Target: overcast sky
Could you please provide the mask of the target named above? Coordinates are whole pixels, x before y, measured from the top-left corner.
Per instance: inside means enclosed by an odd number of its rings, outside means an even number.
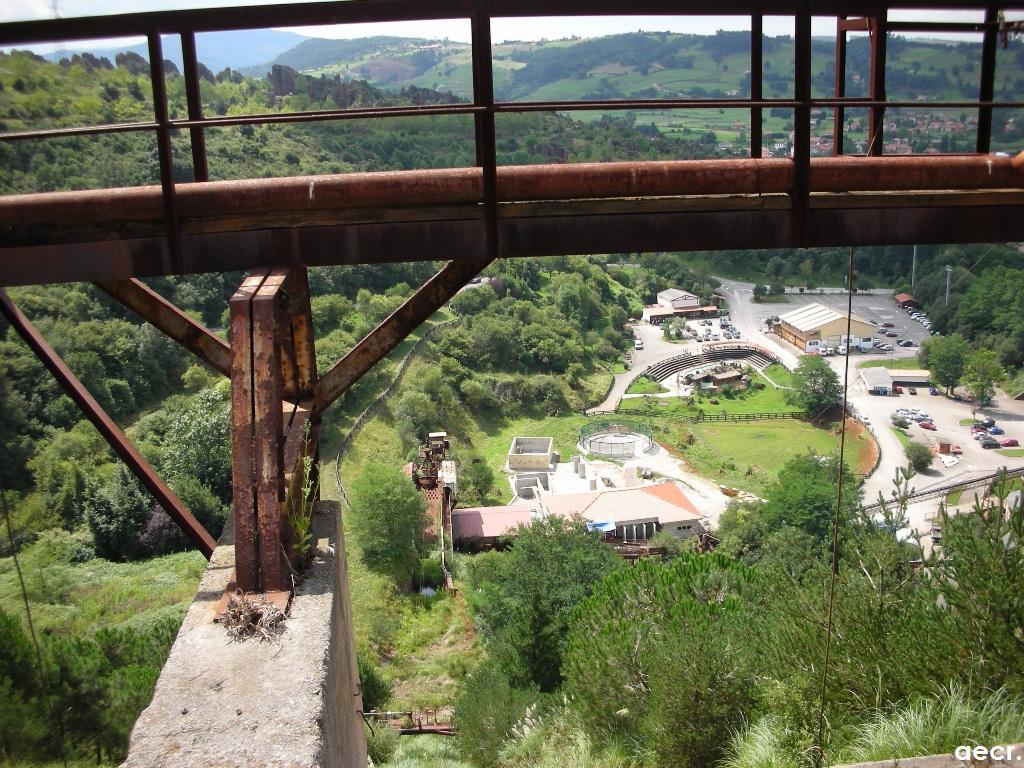
[[[610,17],[495,19],[492,28],[493,41],[555,39],[572,36],[593,37],[639,30],[668,31],[711,34],[720,29],[741,30],[750,29],[747,17]],[[293,28],[294,32],[315,37],[349,38],[380,34],[453,40],[469,42],[469,20],[450,20],[358,25]],[[59,0],[60,14],[64,17],[235,5],[263,5],[289,0],[226,0],[206,2],[202,0]],[[0,5],[0,22],[20,20],[53,18],[53,0],[5,0]],[[981,20],[981,12],[945,12],[892,12],[889,18],[906,19]],[[792,19],[766,16],[764,28],[767,35],[793,34]],[[835,35],[834,19],[815,19],[812,31],[815,35]],[[83,45],[75,42],[75,47],[108,47],[119,44],[123,41],[105,41],[102,45]]]

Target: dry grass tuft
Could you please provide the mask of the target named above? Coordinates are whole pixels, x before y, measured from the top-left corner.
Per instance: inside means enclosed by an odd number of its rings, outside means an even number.
[[[274,603],[263,600],[258,601],[245,594],[238,594],[229,598],[221,621],[226,627],[228,636],[235,641],[241,642],[250,639],[257,639],[262,642],[273,642],[284,630],[285,615]]]

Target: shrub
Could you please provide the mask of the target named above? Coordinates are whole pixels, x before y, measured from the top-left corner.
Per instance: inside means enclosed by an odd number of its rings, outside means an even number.
[[[915,472],[921,472],[928,468],[931,464],[934,457],[932,451],[926,446],[920,443],[915,442],[911,442],[905,445],[905,452],[910,465]]]
[[[527,709],[538,701],[540,695],[536,688],[531,687],[523,689],[514,687],[497,662],[489,658],[468,678],[455,704],[455,727],[461,753],[476,766],[483,768],[496,764],[501,744],[512,734],[512,729],[522,718]]]
[[[370,651],[358,650],[357,655],[357,660],[363,709],[364,712],[380,710],[390,697],[392,693],[392,684],[384,675],[373,659]]]
[[[400,736],[396,731],[385,724],[379,724],[366,730],[368,756],[374,765],[383,765],[390,761],[398,746]]]

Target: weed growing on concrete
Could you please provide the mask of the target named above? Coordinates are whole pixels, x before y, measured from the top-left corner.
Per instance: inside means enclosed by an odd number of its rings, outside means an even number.
[[[252,638],[268,642],[275,640],[284,630],[285,615],[274,603],[262,600],[258,601],[245,594],[230,596],[221,621],[226,626],[228,637],[240,642]]]

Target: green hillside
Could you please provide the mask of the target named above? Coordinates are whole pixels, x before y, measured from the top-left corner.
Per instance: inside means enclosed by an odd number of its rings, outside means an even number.
[[[744,98],[750,95],[749,33],[722,31],[712,36],[640,32],[590,39],[503,43],[493,46],[495,97],[501,101],[559,101],[636,98],[641,99]],[[364,78],[381,88],[411,85],[449,92],[468,100],[473,95],[469,45],[403,38],[369,38],[359,41],[309,41],[278,57],[277,62],[312,72]],[[887,96],[892,100],[927,102],[978,98],[980,43],[926,40],[889,37],[887,64]],[[973,113],[921,109],[892,111],[897,123],[891,136],[906,139],[918,153],[932,146],[941,151],[964,151],[973,147]],[[670,134],[714,131],[719,142],[735,142],[750,127],[747,110],[664,110],[645,113],[638,119]],[[793,39],[781,36],[764,38],[763,94],[768,98],[792,98]],[[997,54],[996,99],[1015,99],[1024,93],[1024,42],[1013,40]],[[849,41],[846,91],[849,96],[866,96],[870,73],[868,38],[856,37]],[[834,94],[834,40],[813,40],[813,96],[824,97]],[[1020,150],[1023,115],[997,109],[992,148],[1007,151]],[[790,109],[775,109],[765,116],[766,143],[786,140],[792,127]],[[866,110],[847,111],[847,151],[857,151],[866,137]],[[823,110],[814,117],[816,130],[831,131],[832,110]],[[580,121],[602,120],[607,112],[580,112]],[[730,150],[740,153],[742,141]]]

